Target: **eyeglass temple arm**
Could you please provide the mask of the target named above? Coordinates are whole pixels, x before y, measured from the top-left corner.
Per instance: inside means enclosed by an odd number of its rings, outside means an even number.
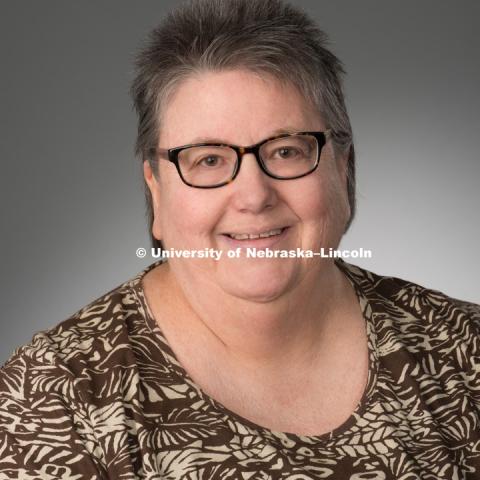
[[[148,151],[148,155],[147,160],[150,162],[156,162],[158,158],[163,158],[169,160],[169,156],[168,149],[166,149],[151,147]]]
[[[344,140],[349,138],[350,136],[351,135],[347,132],[343,131],[336,131],[332,129],[329,129],[324,132],[327,139],[330,138],[336,138],[340,140]]]

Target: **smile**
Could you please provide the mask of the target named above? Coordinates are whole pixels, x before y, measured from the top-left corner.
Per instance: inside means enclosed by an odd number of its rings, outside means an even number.
[[[285,230],[285,226],[284,228],[281,228],[275,229],[257,234],[253,234],[245,233],[238,234],[234,233],[228,234],[226,235],[236,240],[252,240],[260,238],[266,238],[279,235]]]

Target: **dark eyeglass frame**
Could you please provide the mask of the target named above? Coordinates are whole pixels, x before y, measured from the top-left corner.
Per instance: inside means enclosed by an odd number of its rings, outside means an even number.
[[[244,154],[253,153],[261,170],[269,177],[280,180],[290,180],[303,177],[313,172],[318,166],[322,149],[325,145],[333,133],[331,129],[323,131],[309,131],[297,132],[289,134],[280,134],[263,140],[256,144],[248,146],[240,146],[223,143],[203,143],[189,144],[169,149],[152,149],[150,158],[157,156],[173,163],[176,167],[178,173],[183,183],[191,187],[207,189],[220,187],[232,182],[239,173]],[[314,137],[317,142],[317,157],[314,164],[310,170],[300,175],[292,177],[280,177],[268,171],[260,156],[260,148],[266,143],[281,138],[286,138],[300,135],[309,135]],[[228,147],[235,151],[237,155],[237,161],[231,177],[227,180],[218,184],[202,186],[192,184],[185,179],[182,174],[178,158],[181,151],[193,147],[206,147],[204,146],[221,147]]]

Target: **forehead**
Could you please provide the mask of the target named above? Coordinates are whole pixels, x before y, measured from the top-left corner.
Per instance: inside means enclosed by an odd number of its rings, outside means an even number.
[[[174,91],[163,110],[159,143],[162,148],[170,148],[174,146],[200,141],[209,138],[227,142],[246,145],[255,143],[281,130],[297,131],[306,130],[324,130],[324,123],[313,105],[292,85],[267,75],[261,75],[245,70],[230,70],[218,72],[204,72],[193,75],[180,83]]]

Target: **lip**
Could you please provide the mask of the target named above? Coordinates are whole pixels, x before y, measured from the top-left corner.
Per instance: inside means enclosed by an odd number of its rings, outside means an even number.
[[[264,232],[282,228],[282,232],[278,235],[275,235],[270,237],[254,239],[237,240],[230,237],[226,234],[220,234],[221,238],[226,242],[230,249],[242,248],[255,248],[259,249],[272,248],[276,244],[284,239],[288,233],[291,228],[287,226],[285,227],[279,227],[266,229],[257,231],[258,233],[254,231],[249,231],[249,233],[254,234],[259,234]]]

